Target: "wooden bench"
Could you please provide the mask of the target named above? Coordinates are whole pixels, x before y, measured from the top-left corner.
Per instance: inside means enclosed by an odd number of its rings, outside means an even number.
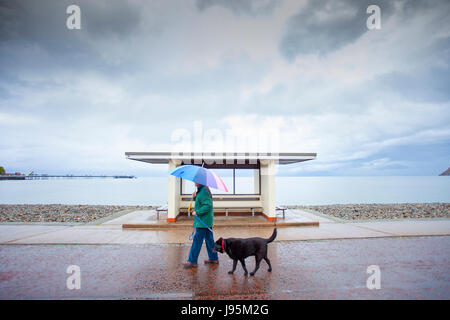
[[[159,220],[159,216],[160,212],[166,212],[167,214],[168,210],[168,205],[163,205],[165,206],[162,206],[156,209],[157,215],[157,220]]]
[[[235,209],[240,210],[251,210],[253,216],[255,215],[255,211],[262,211],[263,208],[257,205],[253,206],[238,207],[230,206],[232,207],[220,206],[214,206],[214,212],[225,212],[225,215],[228,216],[230,211]],[[223,197],[219,195],[213,195],[212,202],[237,201],[260,201],[260,196],[258,195],[253,196],[253,195],[249,196],[239,197]],[[190,201],[192,197],[182,197],[181,200],[184,201]],[[179,209],[187,210],[188,209],[183,207]],[[190,212],[188,212],[188,216],[190,216]],[[254,204],[259,204],[258,202]],[[194,206],[194,200],[193,203]]]
[[[259,206],[249,207],[251,206],[241,207],[218,207],[214,206],[213,208],[215,213],[218,212],[225,212],[225,216],[229,216],[229,212],[232,210],[243,210],[247,211],[247,210],[251,211],[252,215],[253,216],[254,216],[256,211],[262,212],[262,210],[263,208]],[[182,207],[181,206],[180,211],[185,211],[189,214],[187,215],[190,216],[190,212],[186,209],[189,209],[186,207]]]
[[[259,201],[261,197],[257,196],[241,197],[229,197],[213,196],[212,200],[215,201]],[[191,197],[182,197],[181,200],[184,201],[190,201],[191,199]]]
[[[225,210],[225,214],[228,218],[229,212],[231,210],[249,210],[250,208],[253,217],[255,214],[255,210],[261,211],[262,213],[262,207],[257,206],[251,207],[247,206],[245,207],[214,207],[214,211],[217,212],[223,212],[223,210]]]
[[[276,206],[276,211],[282,211],[283,219],[285,219],[285,212],[287,209],[287,208],[279,206]]]

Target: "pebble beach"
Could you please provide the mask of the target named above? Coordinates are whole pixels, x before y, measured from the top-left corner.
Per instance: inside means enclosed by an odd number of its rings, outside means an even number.
[[[365,220],[388,219],[408,219],[445,218],[450,218],[450,203],[402,203],[398,204],[339,204],[331,205],[309,206],[288,206],[288,208],[292,208],[307,209],[317,211],[328,216],[334,217],[346,220]]]
[[[29,222],[53,222],[76,223],[89,223],[109,216],[122,211],[147,210],[157,208],[153,206],[126,206],[104,205],[76,205],[44,204],[34,205],[28,204],[20,205],[0,204],[0,222],[20,222],[24,223]]]
[[[19,205],[10,205],[2,204],[0,207],[0,223],[11,222],[21,223],[42,222],[89,223],[104,218],[119,212],[125,211],[130,212],[136,210],[149,210],[157,208],[157,206],[126,206],[104,205],[72,205],[50,204],[33,205],[29,204]],[[405,203],[401,204],[343,204],[312,206],[286,206],[289,208],[307,209],[316,211],[325,215],[346,220],[365,220],[388,219],[403,219],[450,218],[450,203]]]

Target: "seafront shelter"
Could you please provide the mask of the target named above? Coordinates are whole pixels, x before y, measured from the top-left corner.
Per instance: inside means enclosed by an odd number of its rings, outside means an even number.
[[[172,170],[178,166],[186,164],[202,165],[207,168],[214,170],[224,181],[227,186],[229,193],[220,193],[212,189],[214,211],[215,215],[224,215],[228,216],[239,215],[263,215],[268,221],[276,221],[275,176],[277,165],[286,165],[316,159],[316,153],[240,153],[174,152],[125,152],[127,159],[155,164],[168,164],[168,170]],[[167,222],[175,222],[180,215],[189,215],[188,209],[191,198],[193,184],[177,177],[168,175]]]

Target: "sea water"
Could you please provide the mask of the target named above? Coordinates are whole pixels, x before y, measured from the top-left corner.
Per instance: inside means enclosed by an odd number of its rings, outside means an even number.
[[[290,205],[311,205],[357,203],[409,203],[432,202],[450,202],[450,177],[440,176],[373,176],[369,177],[276,177],[276,198],[277,204]],[[8,180],[0,181],[0,204],[64,204],[119,205],[161,205],[167,203],[168,181],[167,177],[140,177],[135,179],[89,178],[33,180],[12,181]],[[236,191],[246,193],[253,188],[253,178],[240,178]],[[223,180],[232,192],[232,180],[227,177]],[[193,191],[193,184],[188,182],[185,189],[186,194]]]

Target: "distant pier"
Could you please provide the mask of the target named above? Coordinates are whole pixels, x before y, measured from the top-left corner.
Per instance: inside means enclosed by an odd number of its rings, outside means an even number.
[[[0,175],[0,180],[32,180],[39,179],[62,178],[104,178],[125,179],[134,179],[137,177],[130,175],[114,175],[110,176],[106,175],[59,175],[39,174],[33,174],[29,175]]]

